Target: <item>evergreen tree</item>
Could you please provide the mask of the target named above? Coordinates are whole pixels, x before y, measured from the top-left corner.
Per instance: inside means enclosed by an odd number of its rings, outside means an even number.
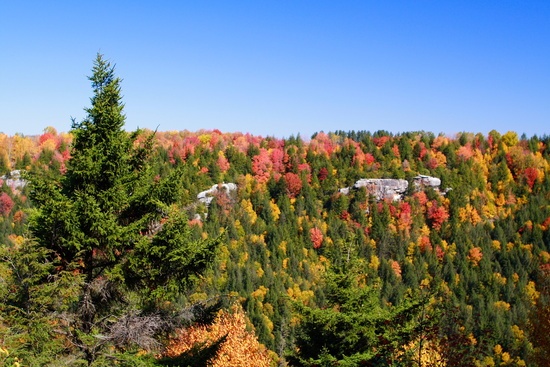
[[[139,349],[151,350],[159,346],[159,337],[185,320],[177,301],[193,277],[204,270],[213,253],[216,242],[191,241],[187,221],[176,204],[180,198],[177,172],[163,180],[154,180],[148,164],[148,156],[152,149],[152,136],[145,136],[139,131],[130,135],[123,130],[125,118],[121,101],[120,79],[115,76],[113,66],[98,54],[90,79],[94,92],[86,119],[79,123],[73,122],[72,131],[74,141],[66,175],[57,181],[37,176],[32,178],[33,189],[31,197],[37,209],[31,223],[31,229],[48,270],[32,281],[32,287],[26,287],[18,306],[31,303],[55,325],[56,338],[61,337],[67,346],[64,351],[66,364],[95,366],[129,363],[128,352]],[[42,298],[37,300],[34,293],[41,293]]]
[[[413,365],[415,357],[408,346],[419,338],[424,336],[428,321],[418,316],[424,311],[427,299],[408,300],[398,307],[385,308],[381,306],[379,290],[375,287],[368,286],[359,281],[363,275],[361,269],[352,264],[351,269],[343,272],[328,272],[326,279],[327,304],[320,308],[296,304],[300,321],[297,329],[294,352],[288,358],[291,366],[383,366],[387,365],[400,366],[408,366]]]
[[[540,289],[540,295],[529,316],[531,340],[534,348],[533,361],[536,366],[547,366],[550,359],[550,271],[546,266],[545,269],[540,271],[539,277]]]

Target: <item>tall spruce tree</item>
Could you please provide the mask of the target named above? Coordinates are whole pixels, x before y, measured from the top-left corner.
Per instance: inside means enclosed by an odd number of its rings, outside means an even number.
[[[297,313],[298,323],[294,342],[295,348],[287,357],[290,366],[304,367],[325,366],[404,366],[423,365],[416,359],[417,353],[413,347],[420,339],[420,348],[423,339],[428,338],[428,329],[431,329],[431,321],[424,315],[429,299],[425,296],[417,296],[404,300],[400,306],[381,307],[379,286],[370,286],[364,283],[366,278],[361,263],[355,263],[348,269],[331,269],[325,275],[325,293],[327,301],[321,308],[295,303]]]
[[[42,291],[42,312],[47,312],[51,323],[55,323],[55,338],[65,339],[65,364],[96,366],[119,364],[132,359],[132,350],[151,350],[159,346],[159,338],[167,331],[185,321],[181,309],[182,292],[192,279],[203,271],[212,255],[217,241],[192,241],[186,219],[177,206],[181,187],[178,173],[157,181],[148,165],[148,156],[152,149],[152,136],[139,131],[129,134],[123,130],[125,119],[121,98],[120,79],[115,76],[114,67],[98,53],[90,79],[94,93],[85,119],[80,124],[73,121],[72,132],[74,139],[66,174],[58,182],[33,176],[33,191],[31,197],[37,209],[30,225],[37,247],[46,253],[42,260],[50,266],[48,272],[42,272],[28,292]]]

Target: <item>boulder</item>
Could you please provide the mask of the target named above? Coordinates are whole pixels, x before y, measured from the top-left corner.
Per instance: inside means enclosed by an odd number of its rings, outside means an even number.
[[[414,178],[414,184],[416,189],[420,189],[423,187],[427,187],[438,188],[441,184],[441,179],[435,177],[423,175],[419,175],[415,177]]]

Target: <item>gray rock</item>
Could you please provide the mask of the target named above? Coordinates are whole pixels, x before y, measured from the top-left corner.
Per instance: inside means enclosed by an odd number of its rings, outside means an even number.
[[[233,183],[224,183],[222,184],[217,184],[213,185],[210,189],[200,192],[197,196],[198,201],[202,202],[207,206],[209,206],[213,199],[215,194],[216,194],[220,191],[225,191],[226,195],[237,190],[237,185]]]
[[[351,187],[347,187],[337,190],[344,195],[348,195],[351,190],[356,190],[361,188],[365,188],[369,195],[374,196],[377,201],[385,200],[389,199],[395,201],[401,200],[408,189],[409,184],[407,180],[401,179],[360,179]],[[419,175],[413,178],[414,188],[417,191],[423,190],[426,187],[431,187],[443,195],[451,189],[447,189],[442,192],[439,188],[441,184],[441,179],[435,177],[423,175]]]
[[[414,184],[417,189],[423,187],[429,187],[438,188],[441,184],[441,179],[435,177],[423,175],[419,175],[415,177],[414,178]]]
[[[354,184],[353,189],[365,188],[368,193],[376,198],[376,200],[383,200],[387,199],[394,200],[400,200],[406,191],[408,187],[408,181],[401,179],[360,179]]]
[[[5,182],[6,185],[15,189],[19,189],[24,187],[27,185],[27,181],[21,178],[21,174],[20,170],[15,170],[10,172],[10,173],[6,175],[0,176],[0,179]]]

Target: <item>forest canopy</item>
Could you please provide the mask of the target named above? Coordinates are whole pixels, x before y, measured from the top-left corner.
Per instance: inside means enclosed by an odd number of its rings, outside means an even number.
[[[93,96],[84,121],[74,122],[67,134],[48,127],[38,136],[0,135],[0,342],[0,364],[8,366],[109,366],[114,364],[130,366],[244,365],[253,360],[259,366],[400,366],[544,366],[548,362],[550,314],[550,187],[549,174],[550,136],[519,137],[516,132],[480,134],[464,132],[451,136],[422,131],[395,134],[385,131],[318,132],[308,140],[293,136],[285,139],[214,130],[125,132],[121,84],[111,63],[98,54],[90,78]]]

